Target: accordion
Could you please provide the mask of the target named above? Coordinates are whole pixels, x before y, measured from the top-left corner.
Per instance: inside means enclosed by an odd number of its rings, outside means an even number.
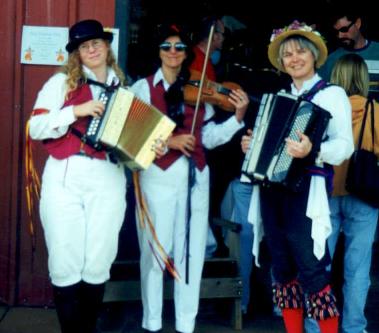
[[[314,164],[314,154],[302,159],[294,158],[287,153],[285,140],[287,137],[293,140],[298,140],[297,132],[299,131],[309,137],[312,143],[312,152],[318,151],[323,138],[324,132],[331,117],[330,113],[313,103],[303,98],[294,96],[284,92],[280,92],[276,94],[263,94],[253,131],[253,136],[242,167],[242,172],[255,181],[263,183],[267,182],[280,183],[295,190],[299,190],[301,186],[302,175],[304,174],[306,167]]]
[[[112,152],[120,162],[125,163],[127,167],[133,170],[143,170],[148,168],[155,158],[155,154],[153,146],[158,140],[166,141],[176,126],[172,120],[153,106],[144,102],[139,99],[130,91],[124,88],[119,88],[116,90],[102,92],[99,98],[105,105],[105,110],[101,118],[91,118],[84,138],[85,142],[97,149],[104,149]]]

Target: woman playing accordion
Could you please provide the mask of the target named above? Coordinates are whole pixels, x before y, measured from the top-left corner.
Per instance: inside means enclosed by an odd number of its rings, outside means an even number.
[[[311,102],[330,112],[331,118],[323,136],[324,140],[317,150],[307,135],[297,131],[297,138],[286,138],[286,153],[295,159],[312,159],[314,165],[301,171],[305,184],[300,190],[296,191],[280,183],[269,183],[269,186],[255,186],[251,203],[250,217],[254,226],[255,248],[261,235],[259,225],[263,221],[263,228],[271,254],[274,281],[273,292],[274,302],[282,309],[283,317],[287,332],[296,333],[303,332],[303,315],[316,320],[322,333],[338,333],[338,312],[326,268],[330,261],[329,255],[325,246],[326,240],[331,231],[326,182],[329,172],[326,164],[337,165],[350,156],[353,151],[353,143],[351,123],[351,109],[349,101],[343,89],[337,86],[320,84],[321,79],[315,70],[325,62],[327,55],[327,48],[320,34],[311,27],[296,21],[283,29],[274,30],[268,50],[269,59],[274,67],[290,75],[292,79],[291,94],[297,96],[303,95],[320,85],[311,98]],[[243,150],[247,148],[248,137],[244,137],[242,142]]]

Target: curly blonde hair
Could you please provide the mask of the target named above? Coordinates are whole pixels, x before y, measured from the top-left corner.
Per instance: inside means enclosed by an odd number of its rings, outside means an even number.
[[[77,88],[81,81],[86,81],[86,76],[83,71],[82,63],[80,59],[79,50],[77,49],[72,52],[69,55],[67,63],[63,66],[59,71],[67,75],[66,83],[68,90],[67,88],[66,98],[69,93]],[[105,40],[104,41],[106,44],[108,49],[108,53],[106,61],[107,66],[112,68],[115,72],[122,86],[126,84],[125,76],[121,68],[117,65],[115,57],[110,45],[109,41]]]

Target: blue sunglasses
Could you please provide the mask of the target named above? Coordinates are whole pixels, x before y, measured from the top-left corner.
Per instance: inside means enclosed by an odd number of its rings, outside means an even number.
[[[187,49],[187,45],[182,42],[177,42],[173,44],[170,42],[164,42],[158,46],[162,50],[167,52],[168,51],[172,48],[170,47],[174,47],[177,52],[180,52],[185,51],[186,47]]]

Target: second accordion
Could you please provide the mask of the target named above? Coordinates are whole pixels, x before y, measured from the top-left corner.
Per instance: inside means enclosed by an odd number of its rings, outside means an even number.
[[[301,177],[306,167],[314,164],[314,156],[302,158],[294,158],[287,153],[285,139],[299,140],[297,132],[301,132],[308,136],[312,144],[312,152],[318,152],[326,129],[326,128],[331,117],[330,113],[308,100],[284,92],[280,92],[276,94],[263,94],[253,131],[253,136],[242,167],[242,172],[256,182],[265,183],[269,182],[274,183],[280,183],[295,190],[300,187]]]
[[[124,88],[119,88],[114,91],[106,91],[101,94],[99,99],[105,104],[105,112],[101,118],[93,118],[88,127],[85,137],[87,143],[98,149],[103,149],[110,150],[117,158],[121,162],[125,163],[127,167],[133,170],[145,170],[150,166],[155,157],[154,144],[159,140],[166,141],[174,129],[176,125],[172,120],[152,105],[146,103],[139,99],[130,91]]]

